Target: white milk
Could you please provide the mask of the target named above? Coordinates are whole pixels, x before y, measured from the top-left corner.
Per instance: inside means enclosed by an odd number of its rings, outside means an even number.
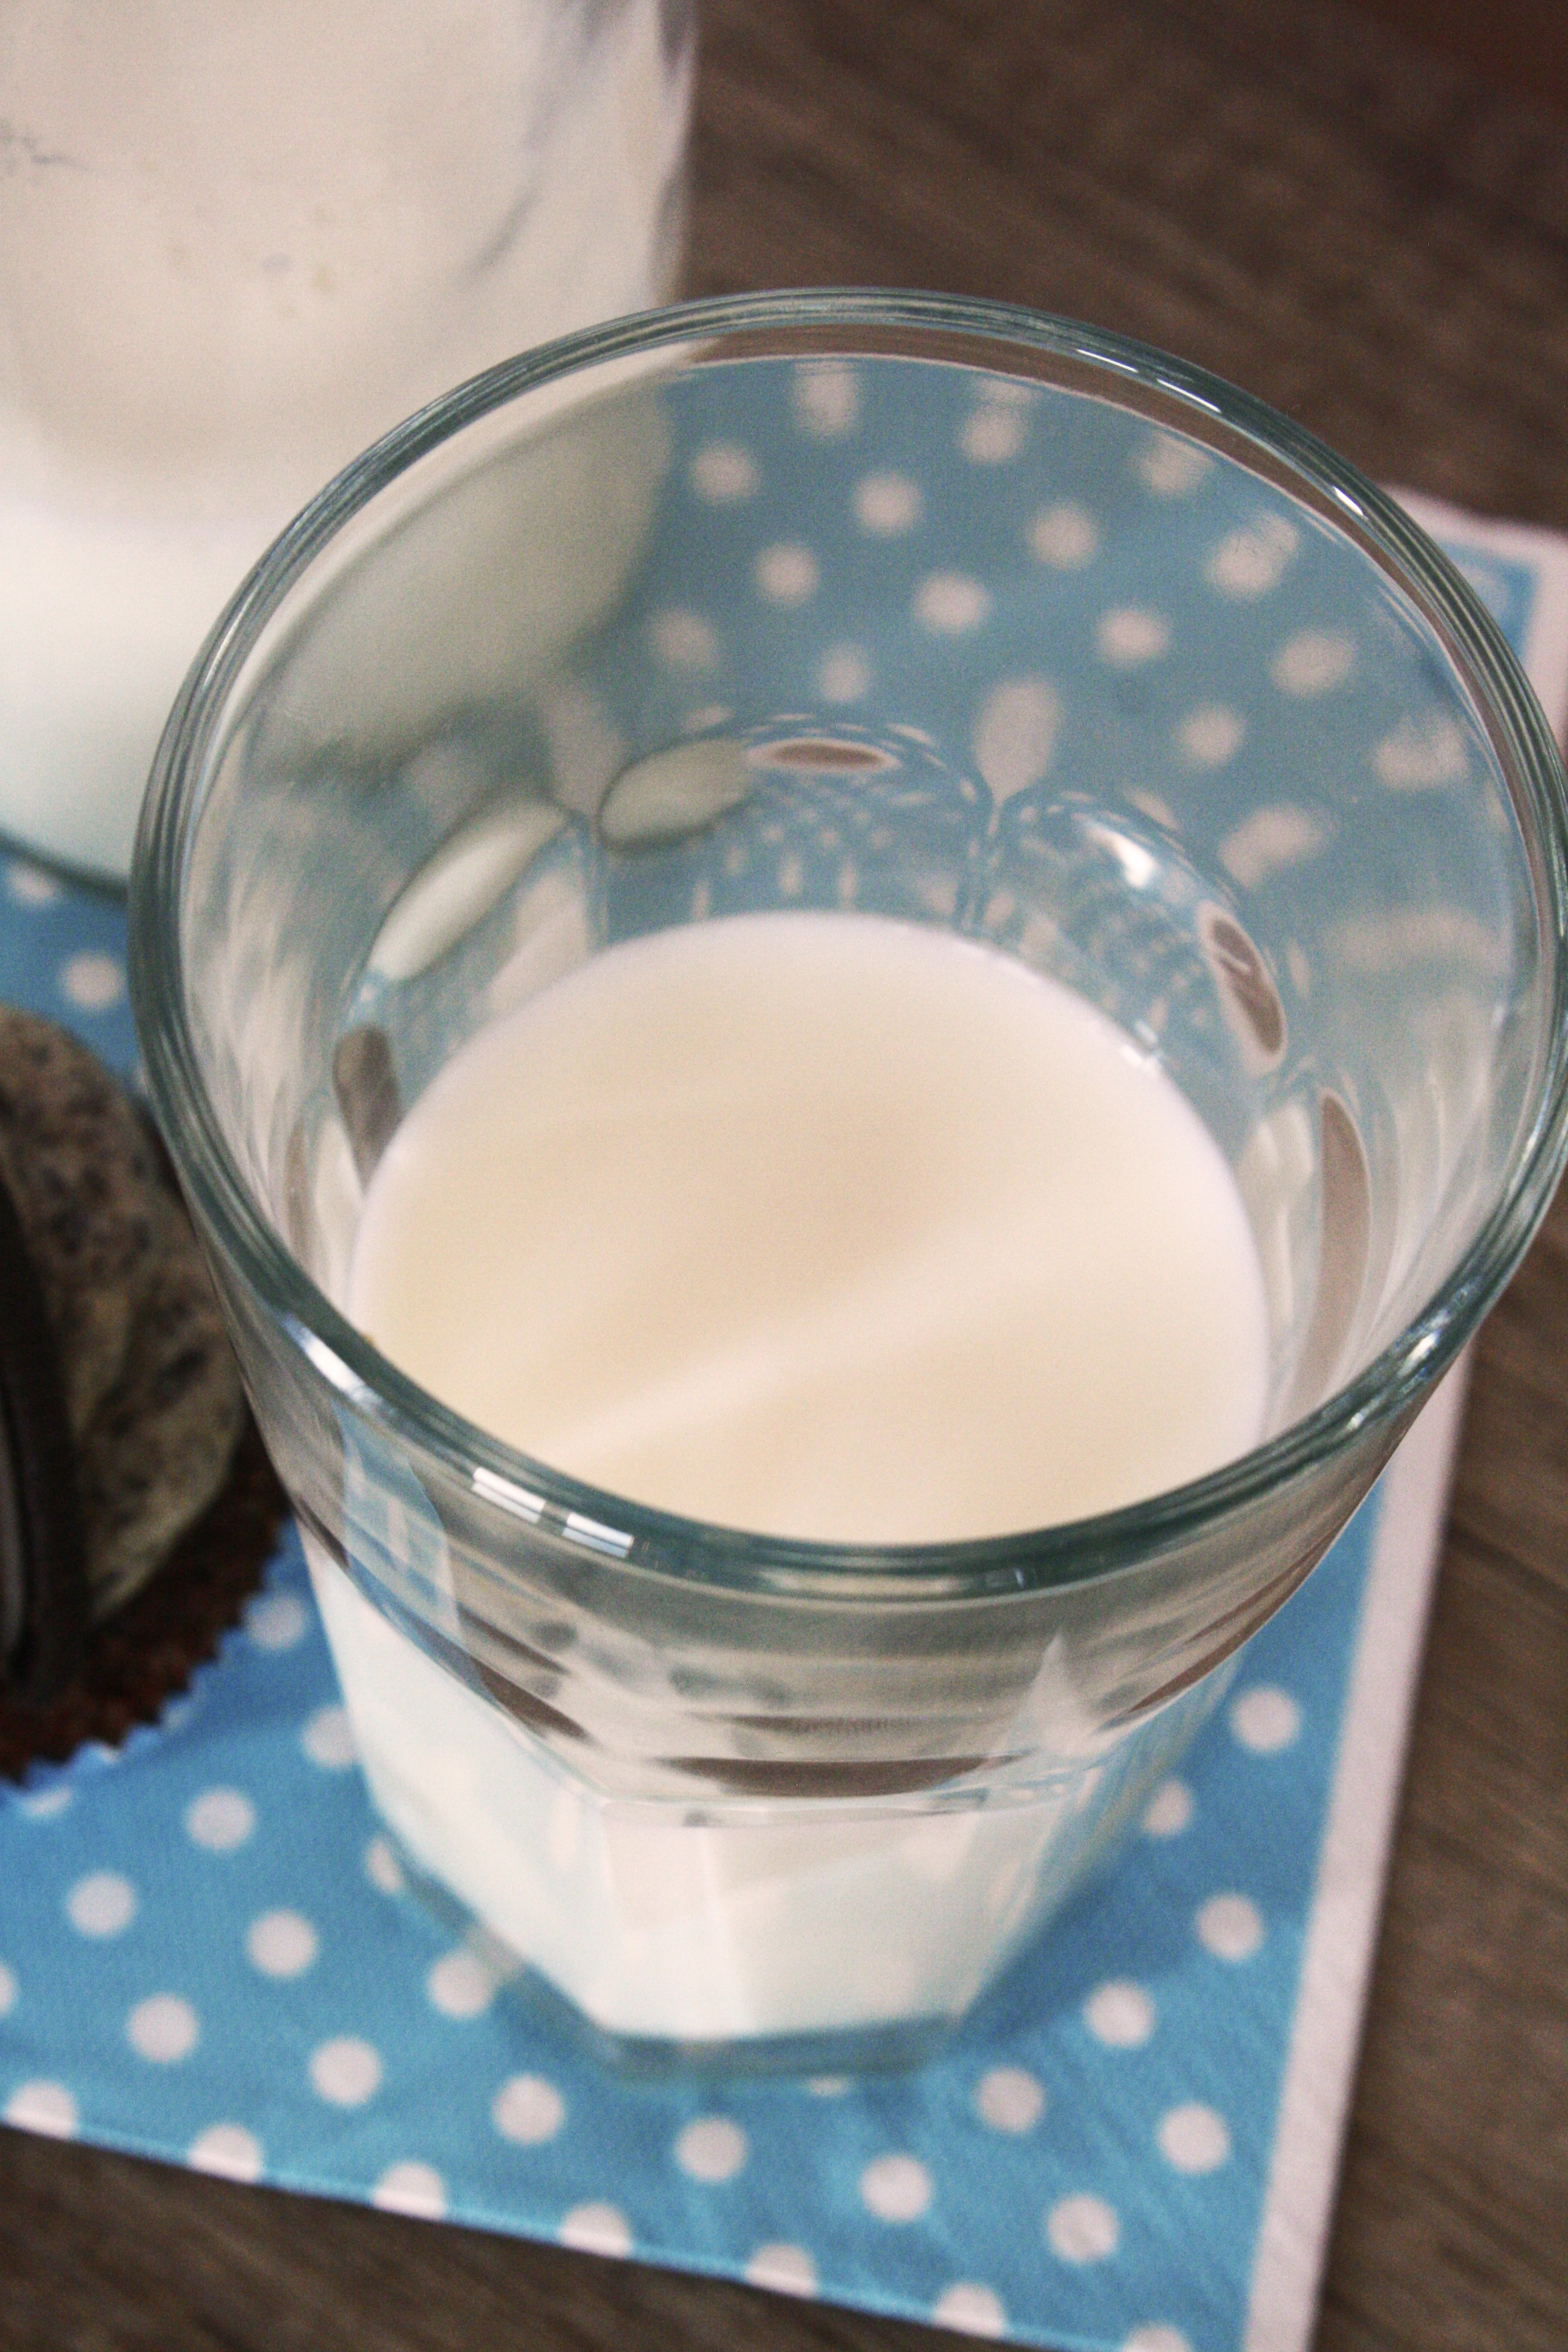
[[[805,1539],[886,1544],[989,1537],[1087,1516],[1186,1481],[1246,1451],[1259,1431],[1268,1338],[1258,1265],[1238,1194],[1215,1144],[1174,1085],[1084,1000],[996,952],[933,930],[870,917],[776,913],[668,930],[603,954],[471,1040],[419,1099],[377,1167],[355,1243],[347,1310],[387,1356],[442,1400],[525,1453],[618,1495],[731,1527]]]
[[[661,299],[675,266],[671,207],[689,92],[663,52],[658,0],[629,0],[610,13],[547,0],[276,0],[258,12],[174,0],[13,0],[0,25],[11,167],[0,183],[0,829],[80,867],[122,877],[156,740],[184,672],[220,608],[292,511],[369,440],[478,368],[551,337]]]
[[[880,918],[789,913],[740,917],[618,946],[477,1034],[413,1107],[373,1178],[351,1267],[348,1310],[384,1351],[436,1394],[526,1451],[626,1496],[752,1530],[868,1542],[994,1535],[1113,1507],[1219,1465],[1259,1435],[1268,1348],[1262,1278],[1226,1164],[1183,1096],[1086,1002],[985,948]],[[778,1801],[700,1818],[680,1803],[609,1801],[584,1785],[502,1710],[423,1654],[312,1545],[319,1594],[373,1794],[415,1859],[609,2032],[703,2040],[865,2027],[956,2014],[970,2002],[1180,1748],[1205,1698],[1179,1703],[1126,1734],[1098,1731],[1047,1652],[1026,1709],[1050,1762],[1024,1801],[952,1811]]]

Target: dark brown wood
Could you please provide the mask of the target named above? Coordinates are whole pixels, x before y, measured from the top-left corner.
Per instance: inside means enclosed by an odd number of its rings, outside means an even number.
[[[1461,69],[1320,0],[710,0],[696,158],[692,279],[702,289],[829,279],[927,284],[1035,302],[1147,336],[1207,363],[1285,406],[1380,476],[1500,513],[1568,526],[1568,141],[1555,117],[1482,92]],[[1568,2336],[1568,1202],[1563,1202],[1483,1338],[1426,1672],[1318,2342],[1319,2352],[1560,2352]],[[910,2352],[959,2338],[658,2272],[250,2189],[0,2131],[0,2348],[11,2352],[596,2352],[647,2346]]]
[[[1394,30],[1431,46],[1475,74],[1484,84],[1551,102],[1568,119],[1568,15],[1557,0],[1510,0],[1505,8],[1489,5],[1484,0],[1355,0],[1356,5]]]

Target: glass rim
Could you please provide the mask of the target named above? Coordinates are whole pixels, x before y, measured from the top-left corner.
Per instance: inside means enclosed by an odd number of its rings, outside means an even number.
[[[1568,781],[1545,715],[1500,627],[1458,570],[1393,499],[1306,429],[1253,395],[1150,344],[1004,302],[900,290],[826,288],[695,300],[626,317],[559,339],[485,370],[400,423],[342,469],[273,541],[218,618],[186,677],[159,743],[139,826],[130,891],[129,984],[151,1097],[187,1187],[226,1263],[343,1403],[443,1465],[483,1506],[517,1515],[495,1491],[528,1497],[613,1559],[732,1590],[961,1597],[1077,1585],[1170,1549],[1310,1472],[1362,1436],[1389,1433],[1454,1359],[1507,1283],[1549,1204],[1568,1152]],[[331,1304],[259,1211],[212,1113],[186,1018],[180,931],[182,886],[231,690],[288,593],[347,525],[405,472],[465,430],[544,386],[677,346],[700,346],[701,363],[751,357],[942,359],[1100,396],[1244,463],[1331,522],[1387,575],[1438,635],[1494,745],[1532,870],[1536,918],[1551,977],[1551,1024],[1527,1129],[1491,1213],[1437,1291],[1365,1368],[1310,1412],[1213,1473],[1115,1510],[1015,1533],[954,1541],[872,1547],[783,1538],[713,1525],[626,1499],[533,1459],[449,1409],[394,1366]]]

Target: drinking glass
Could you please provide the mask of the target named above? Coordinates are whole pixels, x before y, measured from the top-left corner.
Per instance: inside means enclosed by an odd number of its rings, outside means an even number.
[[[413,419],[350,467],[285,533],[208,640],[160,748],[132,887],[132,987],[153,1096],[215,1265],[258,1416],[295,1506],[370,1792],[410,1864],[620,2057],[824,2066],[913,2057],[969,2009],[1119,1840],[1225,1687],[1240,1648],[1320,1559],[1515,1266],[1565,1156],[1564,782],[1545,722],[1498,631],[1456,572],[1397,508],[1295,425],[1201,372],[1134,343],[1004,307],[916,296],[819,293],[698,304],[576,336],[495,370]],[[665,928],[779,908],[855,908],[969,937],[1082,993],[1182,1087],[1233,1169],[1263,1266],[1270,1328],[1267,1428],[1256,1448],[1206,1477],[1099,1517],[984,1541],[876,1547],[775,1540],[643,1507],[513,1451],[420,1391],[344,1318],[344,1273],[368,1180],[405,1111],[477,1030],[611,945]]]

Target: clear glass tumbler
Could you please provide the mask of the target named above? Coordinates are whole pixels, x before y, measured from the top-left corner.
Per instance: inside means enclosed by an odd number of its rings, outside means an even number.
[[[0,0],[0,86],[5,93],[0,221],[0,830],[86,873],[124,880],[144,784],[163,719],[213,615],[298,506],[361,448],[420,403],[521,347],[668,297],[678,266],[691,57],[691,0],[258,0],[241,7],[195,0]]]
[[[824,2065],[913,2055],[967,2010],[1115,1842],[1224,1688],[1239,1648],[1320,1558],[1513,1268],[1565,1155],[1565,785],[1547,727],[1496,629],[1456,572],[1397,509],[1304,433],[1231,388],[1146,349],[1008,309],[921,297],[818,294],[698,305],[580,336],[499,369],[415,418],[348,469],[283,536],[207,643],[160,749],[132,887],[132,987],[153,1097],[216,1265],[258,1415],[297,1509],[370,1791],[410,1861],[621,2053]],[[858,908],[980,939],[1079,991],[1163,1063],[1234,1168],[1265,1270],[1271,1328],[1268,1431],[1253,1452],[1202,1481],[1098,1518],[995,1540],[882,1549],[763,1539],[637,1507],[512,1452],[400,1376],[340,1311],[364,1183],[404,1111],[474,1030],[609,945],[662,927],[783,906]]]

